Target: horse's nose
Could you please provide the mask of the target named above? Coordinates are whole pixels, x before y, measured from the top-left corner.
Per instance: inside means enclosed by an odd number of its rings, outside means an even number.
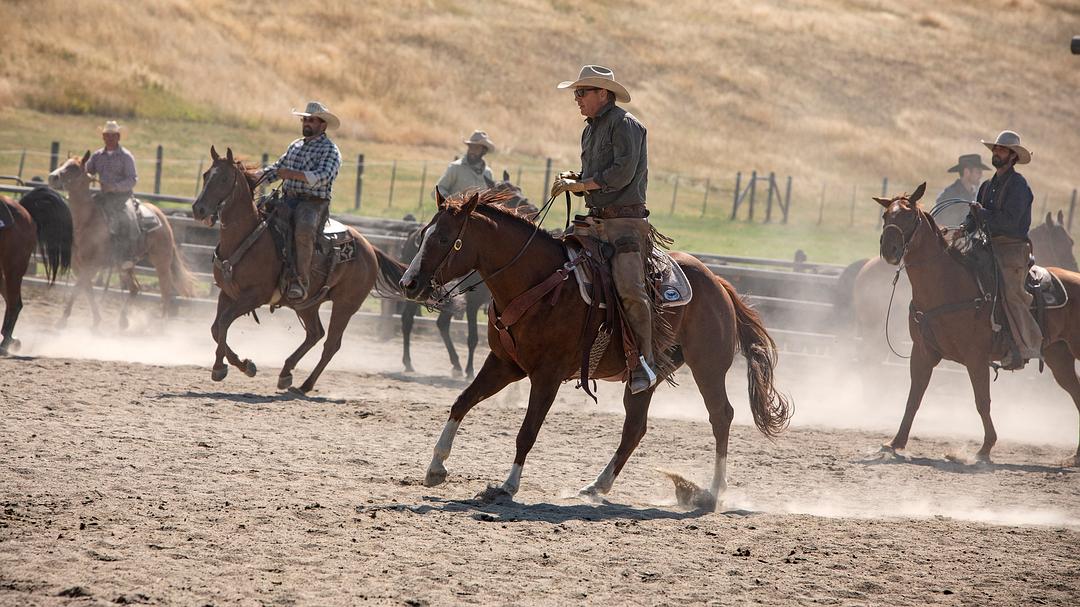
[[[409,276],[405,276],[399,281],[399,285],[402,289],[405,294],[410,295],[415,291],[417,284],[415,277]]]

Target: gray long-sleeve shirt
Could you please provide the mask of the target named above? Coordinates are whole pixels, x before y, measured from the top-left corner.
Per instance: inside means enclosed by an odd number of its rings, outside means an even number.
[[[87,163],[85,168],[88,174],[97,175],[102,191],[109,193],[131,193],[137,182],[137,174],[133,155],[125,148],[118,146],[117,150],[108,151],[104,148],[99,149],[92,154]]]
[[[581,180],[592,178],[601,188],[585,192],[586,205],[591,208],[601,208],[611,206],[626,206],[645,203],[647,184],[647,132],[645,127],[630,113],[612,103],[602,109],[596,117],[587,119],[587,125],[582,134],[581,144],[582,148],[581,157],[582,165]]]

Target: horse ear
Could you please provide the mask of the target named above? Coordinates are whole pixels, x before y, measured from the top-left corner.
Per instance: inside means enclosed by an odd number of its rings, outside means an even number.
[[[1057,221],[1059,225],[1063,226],[1065,225],[1064,218],[1063,210],[1059,210],[1057,216]]]
[[[81,160],[80,165],[85,166],[88,161],[90,157],[91,153],[88,149],[84,154]]]
[[[435,194],[437,206],[438,210],[443,210],[446,205],[446,200],[441,193],[441,192],[437,186],[435,188]]]
[[[1045,224],[1053,226],[1053,222],[1052,213],[1047,211],[1045,219]]]
[[[916,188],[916,189],[908,198],[909,202],[913,204],[917,202],[921,198],[925,192],[926,187],[926,183],[924,182]]]
[[[510,179],[508,171],[504,169],[502,179],[502,181],[507,182],[509,182]]]
[[[231,147],[227,147],[227,153],[226,157],[227,161],[231,163],[234,162],[234,158],[233,153]]]
[[[211,145],[210,152],[213,161],[216,161],[220,159],[220,156],[213,145]]]
[[[480,199],[479,192],[473,193],[468,201],[464,207],[464,213],[467,215],[471,214],[477,207],[479,203]]]
[[[882,206],[887,209],[890,205],[892,201],[888,199],[879,197],[873,197],[873,200]]]

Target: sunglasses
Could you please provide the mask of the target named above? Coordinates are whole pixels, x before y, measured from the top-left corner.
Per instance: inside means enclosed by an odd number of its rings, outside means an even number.
[[[604,90],[599,88],[593,87],[583,87],[579,88],[574,88],[574,94],[575,98],[582,98],[589,92],[593,91]]]

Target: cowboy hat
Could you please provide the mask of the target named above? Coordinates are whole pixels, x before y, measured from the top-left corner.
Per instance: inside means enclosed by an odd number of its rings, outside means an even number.
[[[489,153],[495,151],[495,145],[485,132],[480,130],[475,130],[468,139],[461,140],[466,144],[473,145],[481,145],[486,147]]]
[[[981,170],[992,170],[991,168],[984,165],[981,161],[981,156],[978,154],[966,154],[959,157],[956,165],[948,169],[948,173],[960,173],[963,168],[977,168]]]
[[[626,88],[615,80],[613,72],[610,68],[597,65],[585,65],[581,69],[577,80],[559,82],[557,89],[592,87],[608,90],[614,93],[617,101],[623,103],[629,103],[631,98]]]
[[[112,120],[106,122],[101,132],[104,133],[120,133],[121,128],[117,122]]]
[[[987,148],[992,150],[994,146],[1000,146],[1005,147],[1017,153],[1018,157],[1017,164],[1026,164],[1030,162],[1032,156],[1031,152],[1021,145],[1021,140],[1019,135],[1013,131],[1005,130],[1000,133],[994,142],[989,142],[985,140],[980,140]]]
[[[322,103],[315,101],[310,101],[303,112],[297,111],[294,107],[291,114],[304,117],[316,117],[326,121],[328,130],[335,130],[340,126],[340,122],[339,118],[328,110]]]

